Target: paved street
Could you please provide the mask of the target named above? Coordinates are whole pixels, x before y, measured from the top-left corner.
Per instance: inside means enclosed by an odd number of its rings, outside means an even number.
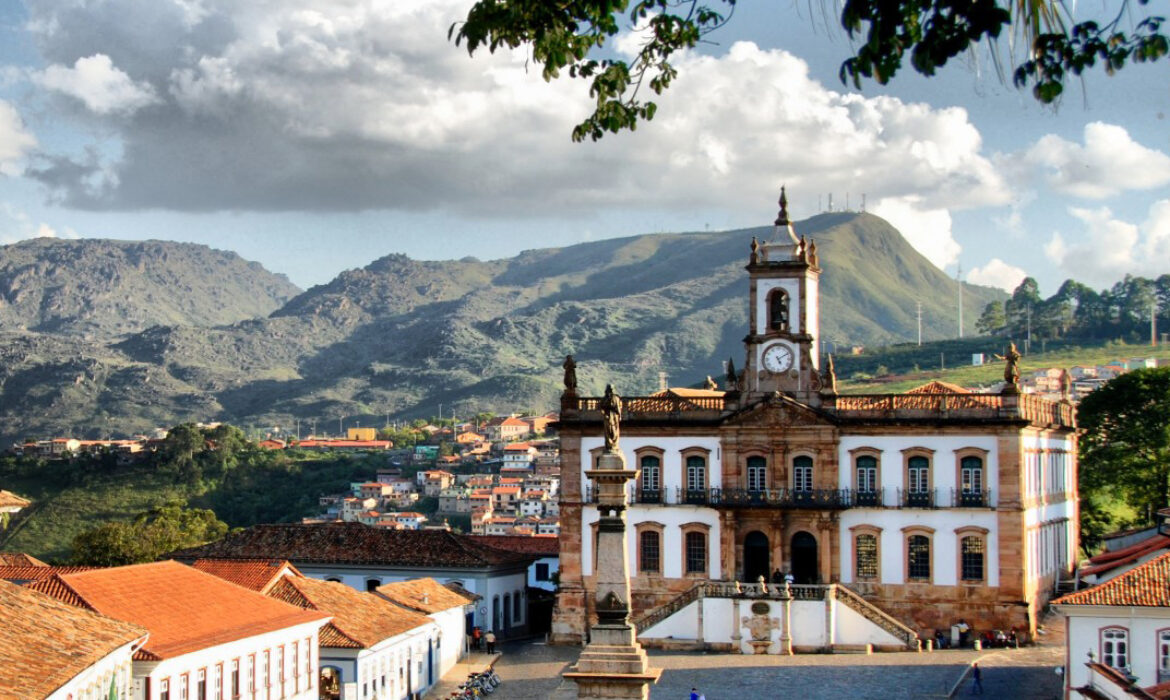
[[[686,699],[692,686],[699,688],[709,700],[751,700],[756,698],[857,699],[945,698],[972,662],[978,660],[983,669],[985,695],[1000,700],[1015,698],[1037,699],[1060,698],[1061,680],[1053,670],[1062,663],[1062,640],[1050,634],[1037,646],[1015,650],[941,651],[930,653],[888,653],[869,655],[800,655],[786,657],[667,652],[650,651],[652,664],[664,670],[660,683],[651,692],[652,699]],[[575,698],[573,684],[563,683],[558,675],[578,656],[579,648],[552,647],[535,643],[507,644],[496,668],[504,681],[492,700]],[[970,696],[972,682],[965,678],[954,697]],[[1063,629],[1063,621],[1049,620],[1050,628]]]

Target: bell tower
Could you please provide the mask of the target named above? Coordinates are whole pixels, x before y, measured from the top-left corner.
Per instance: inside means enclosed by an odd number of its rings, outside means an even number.
[[[788,216],[786,192],[782,186],[779,202],[780,208],[771,241],[760,242],[753,237],[747,270],[750,278],[750,312],[749,333],[745,338],[746,358],[742,389],[749,394],[784,392],[811,399],[820,387],[818,342],[819,332],[819,263],[815,243],[796,236]]]

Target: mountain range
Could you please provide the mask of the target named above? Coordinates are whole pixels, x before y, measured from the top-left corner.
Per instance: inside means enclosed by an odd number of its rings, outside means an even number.
[[[564,355],[575,354],[582,391],[597,392],[609,381],[626,395],[654,391],[663,372],[673,385],[695,384],[706,375],[719,376],[728,357],[741,367],[747,322],[747,257],[751,237],[771,238],[771,226],[731,231],[644,235],[529,251],[505,260],[418,261],[392,254],[305,291],[233,253],[182,243],[39,239],[0,248],[0,441],[68,434],[77,437],[118,436],[185,421],[223,420],[266,430],[300,421],[301,433],[356,424],[377,425],[394,418],[555,407]],[[798,232],[815,240],[821,255],[821,338],[835,345],[901,343],[917,336],[917,304],[921,303],[924,339],[951,337],[956,331],[957,284],[924,258],[888,223],[872,214],[824,213],[795,225]],[[972,322],[987,302],[1007,296],[997,289],[963,284],[964,309]]]

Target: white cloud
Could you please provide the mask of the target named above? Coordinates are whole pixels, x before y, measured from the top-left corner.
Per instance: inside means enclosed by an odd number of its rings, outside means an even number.
[[[789,53],[740,41],[718,56],[683,54],[676,59],[681,75],[660,101],[659,117],[634,133],[609,136],[598,144],[571,144],[569,130],[592,108],[583,83],[566,78],[546,84],[523,51],[469,57],[446,39],[447,28],[467,12],[466,0],[386,3],[377,0],[189,1],[179,5],[148,0],[108,0],[104,3],[32,5],[29,10],[42,53],[59,66],[106,57],[106,82],[127,88],[104,101],[91,97],[93,112],[125,105],[127,118],[113,127],[122,146],[120,161],[99,164],[52,160],[35,174],[69,205],[94,209],[276,210],[443,209],[460,214],[518,216],[668,208],[675,212],[707,212],[713,208],[767,213],[782,181],[788,183],[795,217],[808,216],[817,193],[865,195],[934,263],[948,265],[960,251],[951,234],[951,211],[1011,202],[1012,190],[983,150],[982,138],[964,110],[839,92],[810,78],[807,63]],[[158,103],[131,113],[133,96]],[[615,46],[636,44],[626,35]],[[150,18],[128,24],[125,16]]]
[[[1146,219],[1140,225],[1116,217],[1109,207],[1091,209],[1070,207],[1068,213],[1084,226],[1076,242],[1070,242],[1059,233],[1054,233],[1044,248],[1046,256],[1071,277],[1085,283],[1099,285],[1110,285],[1128,273],[1152,277],[1167,273],[1166,265],[1170,257],[1170,200],[1164,199],[1156,202],[1149,208]]]
[[[114,66],[109,56],[101,53],[90,56],[78,58],[72,68],[57,64],[51,65],[35,77],[36,82],[47,88],[80,100],[91,111],[100,115],[119,113],[128,114],[157,101],[152,88],[145,82],[136,83],[124,72]]]
[[[962,248],[952,236],[952,220],[949,212],[944,209],[932,209],[924,207],[921,197],[908,196],[899,198],[884,198],[869,210],[873,213],[885,219],[901,232],[908,242],[940,269],[957,261]]]
[[[995,287],[1012,292],[1027,275],[1023,269],[1007,263],[999,258],[992,258],[984,266],[974,268],[968,273],[966,281],[970,283]]]
[[[1160,151],[1148,148],[1134,141],[1124,127],[1094,121],[1084,127],[1083,144],[1074,143],[1055,135],[1044,136],[1023,153],[1005,157],[1005,166],[1026,178],[1038,177],[1055,191],[1087,199],[1104,199],[1128,190],[1150,190],[1170,183],[1170,156]]]
[[[36,223],[24,212],[7,203],[0,203],[0,245],[6,245],[32,238],[64,238],[75,239],[80,236],[73,229],[66,227],[61,233],[45,222]]]
[[[24,157],[37,143],[36,138],[27,131],[17,111],[7,102],[0,100],[0,174],[7,175],[15,175],[21,171]]]

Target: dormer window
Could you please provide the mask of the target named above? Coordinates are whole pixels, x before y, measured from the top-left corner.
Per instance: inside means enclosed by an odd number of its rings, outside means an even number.
[[[773,331],[779,331],[784,332],[788,331],[790,326],[789,317],[789,296],[786,290],[782,289],[775,289],[770,293],[769,300],[769,329]]]

